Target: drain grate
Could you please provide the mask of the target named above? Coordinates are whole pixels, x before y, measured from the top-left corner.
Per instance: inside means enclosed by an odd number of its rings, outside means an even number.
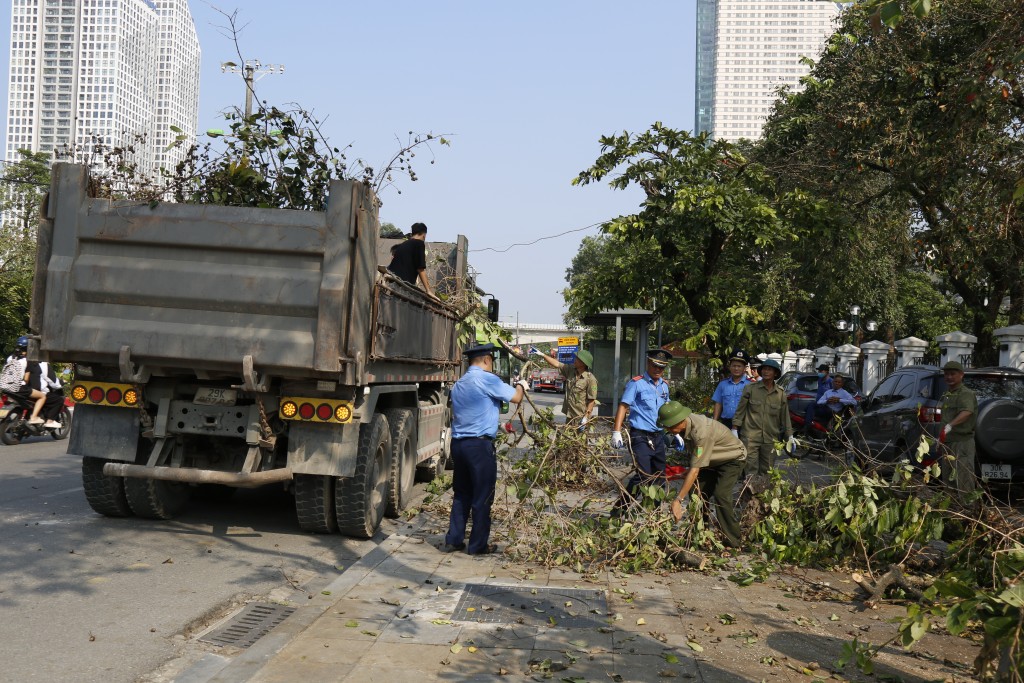
[[[467,584],[451,619],[461,621],[509,624],[518,623],[541,626],[556,626],[562,628],[595,628],[607,625],[607,599],[604,591],[596,590],[549,587],[509,586],[490,584]]]
[[[241,648],[246,648],[252,645],[260,638],[265,635],[296,611],[296,607],[265,603],[252,603],[222,626],[203,636],[198,640],[222,646],[231,646]]]

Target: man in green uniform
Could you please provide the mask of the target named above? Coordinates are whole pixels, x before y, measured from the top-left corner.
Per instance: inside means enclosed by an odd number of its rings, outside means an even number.
[[[556,357],[545,354],[531,346],[531,352],[543,358],[550,366],[558,369],[560,374],[566,378],[565,395],[562,409],[567,423],[575,425],[582,431],[589,420],[597,401],[597,389],[598,385],[596,377],[591,371],[593,360],[592,354],[585,350],[578,351],[573,365],[560,363]]]
[[[942,458],[942,479],[945,483],[954,485],[959,493],[968,493],[976,489],[975,468],[975,434],[977,410],[977,397],[975,392],[963,385],[964,369],[961,363],[949,360],[942,368],[947,388],[942,400],[942,417],[945,423],[942,429],[940,440],[944,442],[952,462],[947,458]]]
[[[796,447],[785,390],[776,383],[781,374],[781,368],[775,360],[769,358],[760,366],[761,381],[749,384],[744,389],[733,420],[733,427],[739,430],[750,458],[747,462],[747,473],[764,475],[773,467],[776,453],[775,443],[781,439],[785,441],[787,450],[794,451]]]
[[[729,547],[739,547],[741,540],[741,531],[736,518],[733,489],[743,470],[747,455],[745,447],[729,428],[719,422],[701,415],[692,414],[692,410],[675,401],[670,401],[659,409],[658,424],[670,434],[681,435],[690,461],[682,486],[671,506],[673,517],[679,522],[683,514],[682,502],[690,492],[696,480],[701,490],[713,500],[716,507],[718,520]]]

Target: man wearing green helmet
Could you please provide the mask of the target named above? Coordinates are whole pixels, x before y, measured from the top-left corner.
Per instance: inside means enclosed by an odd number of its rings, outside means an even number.
[[[574,424],[582,431],[589,420],[597,401],[597,380],[591,369],[593,365],[593,355],[585,350],[578,351],[573,365],[560,363],[556,357],[545,354],[531,346],[531,352],[543,358],[550,366],[558,369],[560,374],[566,378],[565,396],[562,410],[566,418],[567,424]]]
[[[780,439],[786,442],[786,449],[792,453],[796,448],[785,389],[776,384],[782,373],[780,365],[774,359],[767,359],[761,366],[761,381],[747,385],[744,389],[733,420],[733,427],[739,430],[751,458],[747,466],[749,474],[765,475],[774,465],[776,451],[775,444]]]
[[[734,548],[741,545],[741,532],[736,516],[732,491],[743,470],[747,455],[745,447],[724,424],[701,415],[693,414],[690,408],[685,407],[676,401],[671,401],[660,407],[658,415],[658,425],[666,429],[667,433],[681,436],[690,459],[689,467],[677,496],[672,503],[672,513],[677,522],[682,519],[683,513],[682,502],[690,492],[695,481],[699,484],[700,490],[709,496],[716,506],[718,521],[726,540],[726,545]]]

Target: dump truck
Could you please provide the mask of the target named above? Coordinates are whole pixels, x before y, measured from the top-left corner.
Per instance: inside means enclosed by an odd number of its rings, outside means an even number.
[[[52,186],[43,207],[30,320],[33,358],[75,364],[71,392],[76,407],[67,453],[81,458],[84,495],[92,509],[106,516],[168,519],[182,510],[192,493],[230,494],[232,489],[281,483],[293,491],[299,527],[307,531],[367,538],[375,533],[384,515],[398,516],[407,504],[415,479],[431,479],[445,467],[450,446],[449,388],[461,373],[457,310],[393,276],[386,268],[394,240],[380,240],[376,198],[364,183],[334,180],[324,212],[113,200],[89,197],[89,168],[61,162],[52,168]],[[467,288],[467,240],[460,235],[455,243],[428,242],[434,284],[450,302]]]

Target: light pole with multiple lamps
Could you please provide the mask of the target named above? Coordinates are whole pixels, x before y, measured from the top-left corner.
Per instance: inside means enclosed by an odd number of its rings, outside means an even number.
[[[263,64],[258,60],[245,60],[244,64],[240,66],[233,62],[225,62],[221,64],[222,73],[241,74],[245,83],[246,89],[245,108],[244,112],[246,119],[252,115],[254,87],[255,82],[267,75],[277,73],[283,74],[285,69],[284,65]]]
[[[836,323],[837,328],[843,332],[849,330],[851,335],[851,343],[855,345],[858,343],[857,334],[861,328],[860,321],[861,323],[860,315],[862,311],[862,307],[854,303],[849,310],[851,317],[850,323],[845,320],[841,320]],[[869,332],[875,332],[878,326],[876,321],[872,320],[868,320],[863,327]]]

